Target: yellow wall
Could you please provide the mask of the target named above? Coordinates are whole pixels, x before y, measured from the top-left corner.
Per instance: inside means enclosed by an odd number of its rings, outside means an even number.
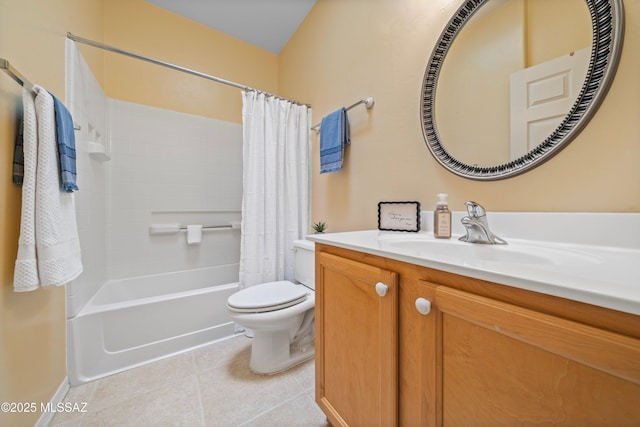
[[[607,97],[591,122],[571,144],[552,159],[530,172],[510,179],[491,182],[479,182],[458,177],[448,172],[433,159],[425,145],[420,127],[419,98],[423,74],[435,40],[450,17],[460,4],[461,0],[350,0],[319,0],[280,56],[280,93],[312,103],[314,124],[331,111],[365,96],[376,96],[376,105],[369,113],[361,106],[349,112],[353,140],[347,151],[346,166],[341,172],[319,175],[318,138],[314,137],[313,184],[313,221],[328,220],[329,231],[376,228],[377,202],[385,200],[418,200],[424,209],[434,209],[437,192],[449,193],[452,210],[463,210],[464,200],[476,200],[492,211],[553,211],[640,212],[640,95],[640,58],[636,53],[640,40],[640,2],[626,1],[626,36],[620,65],[614,82]]]
[[[525,61],[524,22],[524,1],[512,0],[486,14],[476,14],[458,35],[447,53],[438,80],[435,108],[440,141],[445,141],[447,150],[451,156],[468,164],[482,166],[492,166],[512,160],[510,151],[510,77],[512,73],[523,69]],[[455,102],[455,109],[451,100],[465,100],[465,102]]]
[[[526,0],[526,16],[528,21],[527,48],[528,57],[526,66],[539,64],[565,54],[591,45],[591,21],[588,9],[584,4],[584,0]]]
[[[12,291],[14,261],[16,256],[21,200],[20,188],[11,183],[11,167],[17,110],[21,108],[21,94],[19,86],[3,73],[0,73],[0,171],[0,261],[0,402],[37,402],[37,405],[49,401],[66,376],[65,355],[65,320],[64,288],[55,288],[19,294]],[[43,86],[64,100],[65,86],[65,40],[67,31],[74,31],[92,37],[100,37],[102,33],[102,0],[62,0],[54,2],[39,0],[0,0],[0,57],[7,59],[32,82]],[[0,413],[0,426],[31,426],[39,419],[40,413],[19,414]],[[88,54],[90,60],[100,69],[99,56]]]
[[[105,0],[105,43],[122,49],[273,93],[277,92],[277,55],[201,25],[141,0]],[[241,93],[238,89],[145,62],[108,52],[105,57],[105,91],[108,97],[229,121],[241,123]]]

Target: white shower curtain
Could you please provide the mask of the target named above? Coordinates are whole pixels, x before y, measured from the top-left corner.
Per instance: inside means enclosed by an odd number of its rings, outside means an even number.
[[[243,189],[240,268],[240,288],[277,280],[292,280],[294,271],[293,241],[304,237],[309,231],[310,191],[310,139],[311,111],[309,107],[262,94],[254,91],[243,91]]]

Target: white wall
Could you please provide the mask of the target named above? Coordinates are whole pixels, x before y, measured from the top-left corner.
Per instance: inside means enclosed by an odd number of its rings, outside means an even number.
[[[67,105],[80,129],[76,131],[78,183],[80,190],[76,193],[76,206],[84,269],[80,277],[67,286],[67,317],[74,317],[106,280],[239,263],[240,245],[240,230],[204,231],[201,245],[187,245],[185,232],[168,235],[149,235],[149,225],[153,223],[169,223],[215,225],[241,221],[242,175],[242,128],[240,124],[218,120],[111,99],[107,97],[74,43],[68,40],[67,45]],[[109,157],[90,155],[93,142],[102,147]]]
[[[149,225],[153,223],[170,223],[214,225],[240,221],[242,186],[242,129],[240,124],[233,123],[115,100],[109,100],[112,159],[109,163],[109,206],[107,223],[109,270],[109,278],[120,278],[235,263],[239,263],[240,229],[220,231],[204,231],[201,245],[186,245],[186,233],[166,235],[149,235]]]
[[[107,116],[106,106],[107,97],[74,43],[70,40],[66,40],[67,69],[66,74],[67,83],[66,104],[74,119],[74,123],[81,127],[75,132],[76,140],[77,171],[79,191],[75,192],[76,210],[84,271],[80,277],[66,286],[67,317],[74,317],[107,279],[106,222],[107,168],[104,162],[91,158],[88,153],[89,141],[105,143],[108,139]]]

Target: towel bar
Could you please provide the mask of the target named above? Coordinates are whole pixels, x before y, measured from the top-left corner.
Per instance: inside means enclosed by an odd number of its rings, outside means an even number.
[[[8,75],[16,82],[23,87],[28,90],[33,90],[33,84],[28,80],[16,69],[11,65],[9,61],[3,58],[0,58],[0,70],[4,71]]]
[[[375,98],[373,97],[368,97],[362,99],[347,107],[344,109],[347,111],[361,104],[365,104],[366,109],[368,110],[372,108],[375,102]],[[317,133],[319,133],[321,123],[317,124],[310,128]]]

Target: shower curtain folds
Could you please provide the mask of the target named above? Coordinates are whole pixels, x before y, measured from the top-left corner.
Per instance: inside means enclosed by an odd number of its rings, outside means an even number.
[[[310,139],[311,109],[304,105],[296,105],[289,101],[267,96],[263,93],[243,90],[243,191],[240,270],[240,288],[277,280],[293,280],[293,241],[302,238],[308,233],[310,204]]]

